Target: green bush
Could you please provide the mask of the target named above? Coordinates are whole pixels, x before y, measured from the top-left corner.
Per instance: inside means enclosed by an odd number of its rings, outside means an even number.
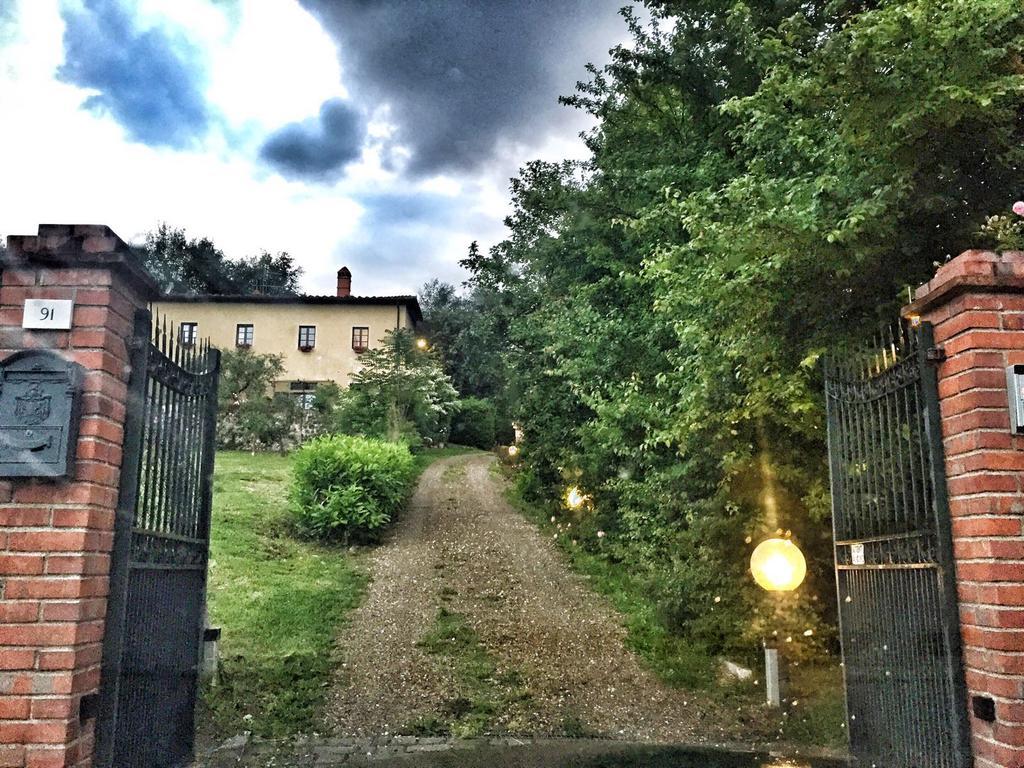
[[[495,444],[495,433],[496,411],[495,406],[488,400],[477,398],[465,398],[459,402],[459,409],[453,418],[450,436],[451,442],[487,450],[491,449]]]
[[[399,511],[409,493],[415,473],[413,459],[407,445],[356,436],[337,435],[313,440],[297,452],[294,459],[291,497],[299,529],[306,534],[325,540],[340,540],[345,543],[377,541],[384,528]]]
[[[394,442],[402,441],[415,445],[428,440],[442,442],[446,440],[451,415],[457,405],[458,394],[433,351],[420,349],[411,329],[388,330],[377,346],[360,355],[360,370],[353,375],[336,414],[339,431],[373,437],[383,437]]]
[[[498,445],[512,445],[515,441],[515,430],[511,413],[508,403],[497,401],[495,404],[496,409],[495,424],[495,443]]]

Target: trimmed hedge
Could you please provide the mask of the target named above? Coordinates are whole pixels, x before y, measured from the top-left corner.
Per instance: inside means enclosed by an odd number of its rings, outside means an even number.
[[[407,445],[356,436],[337,435],[313,440],[295,453],[291,497],[298,527],[303,533],[322,539],[364,543],[377,541],[383,530],[400,510],[409,494],[415,475],[414,461]]]
[[[450,441],[457,444],[471,446],[485,450],[489,450],[494,447],[496,438],[495,434],[496,412],[494,404],[488,400],[477,398],[464,398],[459,403],[459,409],[453,417],[450,433]]]

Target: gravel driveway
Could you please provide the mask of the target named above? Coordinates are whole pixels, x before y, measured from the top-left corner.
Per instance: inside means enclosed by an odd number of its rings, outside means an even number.
[[[753,711],[726,710],[708,694],[695,694],[663,686],[626,647],[621,617],[578,576],[570,572],[557,549],[503,499],[503,479],[491,471],[492,455],[475,454],[438,461],[424,473],[409,511],[371,561],[372,583],[365,603],[353,615],[340,640],[344,660],[330,697],[328,720],[337,736],[369,736],[408,732],[409,724],[450,711],[457,676],[443,657],[429,655],[418,644],[434,624],[441,605],[465,617],[496,666],[497,676],[522,692],[487,725],[493,734],[563,735],[569,723],[576,732],[630,741],[692,743],[749,741],[772,738],[763,725],[752,734],[752,721],[760,720]]]

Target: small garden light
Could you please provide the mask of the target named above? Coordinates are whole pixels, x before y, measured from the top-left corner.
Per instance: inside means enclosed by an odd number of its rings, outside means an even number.
[[[800,586],[806,575],[806,563],[803,553],[791,540],[779,538],[770,538],[760,543],[751,555],[750,564],[751,571],[757,584],[766,590],[780,592],[791,591]]]
[[[793,542],[785,538],[770,538],[761,542],[754,550],[750,559],[750,569],[757,584],[766,590],[772,592],[786,592],[794,590],[802,583],[806,575],[806,561],[802,552]],[[778,708],[781,704],[780,665],[778,649],[765,642],[765,689],[767,705]]]
[[[579,509],[587,502],[588,498],[579,488],[578,486],[573,486],[567,490],[565,498],[566,505],[571,509]]]
[[[513,458],[517,456],[519,452],[519,448],[515,445],[510,445],[507,450],[509,456]]]
[[[419,338],[416,342],[416,346],[421,350],[426,350],[428,346],[428,341],[424,338]]]

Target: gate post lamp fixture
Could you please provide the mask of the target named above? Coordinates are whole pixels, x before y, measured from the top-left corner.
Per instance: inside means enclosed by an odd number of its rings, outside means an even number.
[[[802,583],[806,575],[806,561],[800,549],[790,539],[776,538],[769,538],[759,544],[750,557],[750,568],[756,583],[767,591],[779,593],[793,591]],[[777,648],[770,647],[766,640],[764,644],[765,660],[766,701],[769,706],[779,707],[781,703],[779,658]]]

